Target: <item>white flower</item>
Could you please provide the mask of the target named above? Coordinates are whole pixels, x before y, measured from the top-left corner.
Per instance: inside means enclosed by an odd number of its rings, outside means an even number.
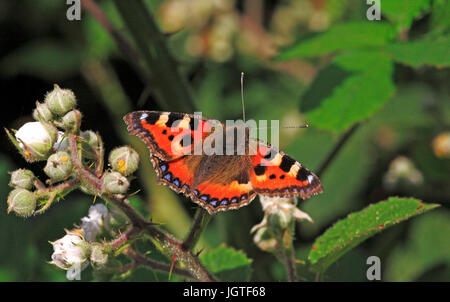
[[[64,135],[64,132],[60,131],[58,131],[58,134],[57,139],[53,147],[55,151],[63,151],[68,149],[69,145],[67,136]]]
[[[53,125],[49,124],[44,124],[40,122],[30,122],[23,125],[15,134],[15,136],[18,142],[19,146],[23,151],[25,158],[30,161],[41,160],[48,158],[48,153],[51,151],[53,144],[56,139],[57,131]]]
[[[280,228],[283,229],[287,227],[293,219],[299,220],[307,220],[312,223],[314,223],[308,214],[301,211],[296,207],[297,201],[296,197],[290,197],[286,198],[280,197],[272,197],[264,196],[260,195],[259,197],[265,214],[263,220],[258,224],[252,227],[251,232],[254,232],[270,225],[274,226],[275,225]]]
[[[408,158],[404,156],[399,156],[390,163],[388,172],[385,175],[383,180],[385,185],[390,188],[394,187],[403,181],[407,184],[414,185],[419,185],[423,182],[423,178],[422,174],[416,167],[412,161]]]
[[[90,250],[89,246],[86,242],[80,230],[73,230],[71,231],[66,231],[67,233],[64,237],[52,243],[54,251],[52,255],[52,259],[51,263],[62,269],[67,270],[66,278],[72,280],[79,276],[82,270],[87,267]]]
[[[282,212],[283,213],[289,213],[295,218],[299,220],[307,220],[312,223],[314,222],[307,213],[300,211],[296,206],[298,200],[294,197],[285,198],[281,197],[272,197],[264,196],[260,195],[259,197],[263,208],[263,211],[269,214]]]
[[[97,204],[90,207],[88,216],[81,219],[82,223],[81,228],[87,241],[94,241],[100,231],[100,230],[103,225],[103,220],[108,214],[108,209],[105,205],[101,204]]]

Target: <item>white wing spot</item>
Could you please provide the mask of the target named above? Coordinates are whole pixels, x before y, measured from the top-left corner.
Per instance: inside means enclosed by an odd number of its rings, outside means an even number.
[[[314,177],[312,176],[314,175],[308,175],[308,182],[311,183]]]
[[[140,120],[142,120],[147,119],[148,115],[149,114],[145,113],[141,115]]]

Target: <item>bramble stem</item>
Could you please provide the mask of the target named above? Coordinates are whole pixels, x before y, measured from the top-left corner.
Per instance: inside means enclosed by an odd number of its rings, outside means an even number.
[[[72,160],[80,182],[89,183],[90,187],[94,190],[96,194],[104,200],[118,207],[128,218],[132,225],[132,231],[133,235],[143,231],[147,232],[151,236],[160,243],[163,248],[170,256],[177,255],[178,257],[188,269],[194,278],[200,281],[216,281],[214,277],[209,273],[199,260],[191,251],[187,251],[182,248],[182,243],[167,233],[154,226],[151,222],[144,219],[130,204],[126,198],[118,194],[109,194],[104,192],[102,181],[94,174],[84,168],[82,164],[78,153],[77,136],[69,133],[69,148],[72,156]],[[124,244],[120,241],[127,239],[129,234],[126,234],[117,244]]]
[[[170,265],[165,264],[148,258],[141,254],[135,251],[134,249],[128,248],[125,252],[125,254],[129,256],[133,261],[134,266],[136,265],[140,265],[146,267],[148,267],[154,270],[159,270],[165,272],[169,272],[170,270]],[[175,267],[174,267],[172,271],[175,274],[185,277],[193,279],[195,279],[191,273],[187,270],[182,269]]]
[[[207,213],[206,211],[201,208],[198,208],[196,212],[194,217],[194,221],[188,234],[184,241],[183,240],[182,248],[187,251],[193,249],[198,241],[202,232],[209,222],[211,220],[212,216]]]
[[[322,163],[320,167],[317,170],[317,171],[316,175],[321,176],[325,171],[331,163],[348,140],[355,132],[359,127],[361,123],[356,123],[348,130],[343,134],[337,143]]]

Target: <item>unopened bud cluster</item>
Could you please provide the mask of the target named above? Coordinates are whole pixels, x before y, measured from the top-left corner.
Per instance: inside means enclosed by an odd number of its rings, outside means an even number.
[[[47,210],[54,201],[58,201],[73,190],[78,189],[84,192],[104,199],[115,198],[112,194],[125,194],[129,188],[132,175],[138,168],[139,154],[129,146],[124,146],[113,149],[108,156],[108,169],[104,170],[104,152],[103,143],[99,134],[91,130],[81,131],[82,114],[76,108],[76,98],[72,91],[55,86],[53,90],[46,95],[44,102],[37,102],[32,115],[35,121],[26,123],[16,131],[6,130],[8,137],[27,162],[45,161],[43,171],[48,178],[46,181],[39,180],[32,171],[25,169],[18,169],[10,173],[11,177],[9,185],[13,188],[7,197],[7,213],[12,212],[21,217],[26,217],[42,213]],[[89,214],[81,219],[81,225],[70,231],[66,231],[66,235],[51,243],[54,251],[50,263],[67,271],[66,277],[72,280],[78,278],[82,270],[90,264],[98,272],[105,271],[107,275],[120,265],[113,252],[113,245],[105,241],[119,235],[129,222],[123,215],[110,211],[104,204],[97,204],[89,208]]]
[[[109,163],[113,171],[106,172],[102,178],[105,191],[112,194],[121,194],[125,193],[128,189],[130,184],[126,176],[128,176],[136,171],[139,161],[139,155],[135,150],[128,146],[123,146],[112,150],[109,156]]]

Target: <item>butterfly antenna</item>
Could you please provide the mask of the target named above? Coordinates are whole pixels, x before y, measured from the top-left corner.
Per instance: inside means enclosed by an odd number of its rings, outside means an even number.
[[[244,99],[243,88],[244,72],[241,72],[241,97],[243,113],[243,120],[245,124],[246,119],[245,118],[245,110]]]

